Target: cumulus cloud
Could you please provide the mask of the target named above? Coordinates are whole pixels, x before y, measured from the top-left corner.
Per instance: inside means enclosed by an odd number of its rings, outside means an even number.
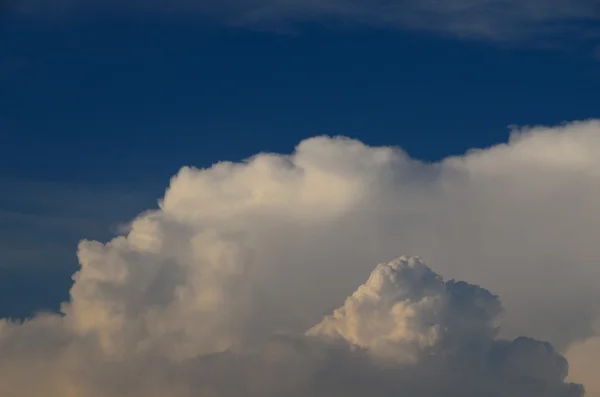
[[[463,351],[467,344],[474,348],[484,348],[497,332],[491,321],[500,313],[500,305],[496,297],[487,291],[463,282],[450,281],[446,282],[418,259],[402,257],[389,263],[378,265],[367,281],[347,299],[344,305],[307,332],[310,336],[318,336],[332,340],[344,340],[352,344],[397,361],[416,362],[424,354],[436,356],[448,349]]]
[[[462,282],[445,281],[416,258],[402,257],[387,264],[379,264],[368,279],[333,315],[309,330],[306,336],[281,335],[270,338],[263,343],[234,346],[230,341],[208,346],[217,336],[203,332],[204,323],[198,325],[196,338],[206,340],[202,348],[182,357],[177,350],[158,339],[132,350],[122,344],[117,350],[106,344],[102,333],[89,334],[107,329],[127,334],[128,320],[108,325],[105,316],[82,332],[71,320],[76,314],[67,312],[65,318],[54,315],[40,316],[23,324],[2,323],[0,329],[0,389],[6,396],[61,396],[78,397],[143,395],[148,396],[299,396],[409,396],[437,397],[442,395],[459,396],[465,395],[582,397],[582,385],[564,382],[568,372],[567,361],[547,343],[521,338],[511,341],[495,340],[491,322],[499,310],[499,302],[495,296],[482,288]],[[207,303],[200,300],[196,305],[202,307]],[[99,312],[92,308],[89,314]]]
[[[173,179],[157,209],[139,215],[124,234],[106,243],[82,241],[77,252],[81,266],[61,315],[42,315],[22,324],[3,321],[0,330],[0,390],[4,395],[88,397],[103,396],[213,396],[374,394],[439,396],[442,390],[456,390],[456,395],[535,396],[581,396],[581,387],[564,382],[568,364],[558,352],[567,352],[577,363],[570,376],[578,382],[594,384],[576,350],[579,343],[595,343],[595,323],[600,317],[600,255],[596,241],[600,231],[600,121],[585,121],[551,128],[539,127],[514,130],[509,142],[431,164],[419,162],[396,147],[370,147],[352,139],[319,137],[302,141],[291,155],[259,154],[241,163],[221,162],[207,169],[183,168]],[[415,258],[405,257],[372,269],[373,264],[401,253],[417,253],[431,265],[431,269]],[[485,289],[460,281],[444,281],[439,274],[485,286],[501,297],[506,311],[501,314],[499,299]],[[585,359],[600,362],[589,348]]]
[[[115,235],[109,231],[118,229],[118,224],[138,213],[140,208],[153,205],[152,196],[157,194],[155,189],[135,187],[99,186],[84,185],[77,188],[65,184],[0,178],[1,193],[0,198],[0,299],[0,317],[29,317],[39,310],[39,302],[44,301],[56,306],[52,310],[58,310],[59,300],[68,298],[68,291],[70,287],[69,277],[79,267],[74,252],[81,237],[105,239]],[[19,291],[19,298],[15,300],[15,291]]]
[[[353,293],[346,301],[343,306],[308,331],[308,335],[344,340],[354,345],[403,361],[416,361],[419,354],[439,344],[442,332],[440,317],[443,313],[446,303],[445,291],[446,287],[441,278],[414,258],[409,259],[402,258],[387,264],[379,264],[366,283]]]
[[[80,1],[68,0],[22,0],[14,3],[14,8],[23,12],[49,15],[64,15],[78,11],[100,11],[108,9],[141,10],[171,14],[186,13],[238,25],[260,25],[287,24],[299,21],[329,21],[387,27],[441,32],[457,36],[502,41],[545,39],[558,35],[580,37],[589,36],[594,29],[588,22],[594,22],[600,19],[600,11],[595,0],[454,0],[442,1],[420,0],[227,0],[159,0],[145,1],[131,0],[121,1],[109,0],[105,1],[91,0]]]

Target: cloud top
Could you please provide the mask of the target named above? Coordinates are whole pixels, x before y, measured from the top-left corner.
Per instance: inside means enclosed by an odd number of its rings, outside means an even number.
[[[309,330],[306,335],[321,337],[332,340],[341,340],[399,361],[416,362],[422,355],[440,354],[448,349],[460,350],[466,343],[475,346],[479,343],[486,344],[496,333],[492,321],[500,313],[501,307],[497,297],[482,289],[462,282],[444,281],[418,258],[410,257],[401,257],[389,263],[378,265],[365,284],[361,285],[345,302],[343,306]]]

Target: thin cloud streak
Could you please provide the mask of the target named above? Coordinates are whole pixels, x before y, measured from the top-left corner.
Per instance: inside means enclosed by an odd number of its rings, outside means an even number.
[[[597,34],[599,29],[593,27],[593,23],[600,20],[600,8],[595,0],[450,0],[446,1],[424,0],[253,0],[177,0],[173,1],[159,0],[144,1],[130,0],[119,1],[111,0],[101,2],[97,0],[63,0],[50,3],[42,0],[26,0],[12,3],[9,7],[18,12],[33,15],[69,16],[80,13],[119,10],[129,12],[147,12],[165,15],[193,15],[235,26],[267,27],[275,24],[293,26],[295,22],[339,23],[435,32],[465,38],[503,42],[539,42],[558,38],[561,34],[580,39]]]

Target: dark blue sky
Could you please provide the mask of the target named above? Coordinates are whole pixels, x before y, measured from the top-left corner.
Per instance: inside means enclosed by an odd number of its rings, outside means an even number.
[[[502,43],[381,27],[357,27],[335,28],[312,24],[296,26],[293,33],[242,27],[227,27],[194,19],[116,13],[85,19],[42,19],[5,14],[0,32],[0,178],[7,187],[0,199],[0,316],[25,316],[38,309],[54,309],[67,295],[69,277],[76,265],[75,246],[80,238],[107,238],[121,222],[154,205],[171,176],[183,165],[207,166],[218,160],[238,160],[260,151],[290,152],[301,139],[320,134],[351,136],[373,145],[399,145],[419,159],[433,160],[506,140],[510,124],[551,124],[600,116],[600,63],[593,55],[594,41],[574,41],[557,49],[546,49],[531,43]]]

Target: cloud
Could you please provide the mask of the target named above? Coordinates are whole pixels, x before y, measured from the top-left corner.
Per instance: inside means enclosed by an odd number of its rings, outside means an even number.
[[[389,355],[394,359],[411,362],[417,360],[420,353],[437,346],[442,338],[442,329],[443,323],[440,318],[444,313],[447,303],[446,286],[439,276],[413,258],[401,258],[393,262],[379,265],[364,284],[347,299],[343,306],[308,331],[308,335],[319,336],[334,340],[344,340],[354,345],[374,351],[381,355]]]
[[[34,311],[42,309],[58,309],[61,300],[68,298],[69,278],[78,267],[75,251],[81,236],[98,239],[105,239],[113,237],[119,223],[154,205],[148,188],[82,185],[0,178],[3,193],[0,197],[0,291],[0,316],[21,317],[32,315]],[[44,282],[53,279],[54,284]]]
[[[380,264],[365,283],[348,298],[343,306],[308,331],[307,335],[323,337],[332,340],[342,340],[398,361],[416,362],[423,353],[438,355],[449,347],[462,351],[466,345],[483,348],[497,333],[492,321],[502,310],[496,297],[487,291],[465,283],[452,281],[446,282],[418,259],[402,257],[387,264]]]
[[[319,137],[303,140],[292,155],[259,154],[241,163],[222,162],[201,170],[186,166],[172,179],[158,209],[140,214],[124,234],[106,243],[82,241],[77,252],[81,266],[61,315],[44,315],[22,324],[5,322],[0,333],[0,387],[19,396],[49,395],[83,397],[132,395],[183,396],[287,395],[291,384],[311,395],[342,393],[397,395],[400,390],[415,390],[411,395],[436,396],[442,390],[457,390],[457,395],[490,394],[489,385],[494,385],[496,396],[580,396],[579,386],[563,383],[568,368],[559,351],[581,363],[570,349],[596,337],[595,323],[600,317],[599,265],[600,197],[600,121],[593,120],[556,126],[514,129],[509,142],[431,164],[417,161],[397,147],[370,147],[352,139]],[[404,258],[372,269],[373,264],[401,253],[419,254],[432,268],[413,258]],[[569,376],[585,384],[595,382],[580,363]],[[499,315],[499,299],[486,290],[460,281],[444,281],[439,274],[484,286],[500,296],[506,311]],[[588,359],[600,362],[590,349]],[[538,342],[523,335],[552,343]]]
[[[570,379],[576,382],[580,381],[585,382],[587,395],[592,396],[600,396],[600,380],[598,377],[598,365],[600,357],[600,325],[597,325],[596,328],[598,335],[589,339],[578,342],[569,348],[566,354],[569,360],[572,375]]]
[[[345,302],[343,315],[339,310],[306,333],[310,336],[275,336],[260,344],[237,346],[212,346],[217,352],[196,353],[186,358],[169,358],[169,347],[159,342],[146,345],[143,353],[121,350],[106,350],[102,339],[91,338],[70,327],[69,312],[65,318],[54,315],[41,316],[23,324],[4,323],[0,328],[0,389],[4,395],[90,397],[109,395],[114,397],[135,395],[156,396],[299,396],[365,395],[436,397],[442,395],[456,396],[469,395],[582,397],[582,385],[564,382],[568,369],[566,360],[548,344],[527,338],[505,341],[493,339],[491,321],[500,308],[497,298],[482,288],[462,282],[445,282],[417,258],[402,257],[392,262],[379,265],[368,280]],[[342,337],[337,341],[331,339],[329,330],[339,325],[344,322],[344,331],[335,334]],[[91,329],[98,331],[113,324],[97,323]],[[350,306],[360,306],[350,317]],[[127,332],[127,324],[122,322],[120,332]],[[378,339],[392,349],[386,351]],[[426,323],[433,336],[422,327]],[[422,343],[414,343],[423,334]]]
[[[38,0],[25,0],[13,5],[22,12],[57,15],[71,14],[75,11],[100,11],[108,9],[141,10],[166,14],[178,14],[185,13],[236,25],[273,26],[301,21],[340,22],[345,23],[438,32],[455,36],[500,41],[545,40],[559,36],[569,36],[582,38],[597,30],[590,26],[600,18],[600,13],[595,0],[451,0],[447,1],[415,0],[255,0],[248,1],[236,0],[187,0],[165,1],[161,0],[145,1],[129,0],[121,2],[88,0],[84,2],[68,0],[49,2]]]

